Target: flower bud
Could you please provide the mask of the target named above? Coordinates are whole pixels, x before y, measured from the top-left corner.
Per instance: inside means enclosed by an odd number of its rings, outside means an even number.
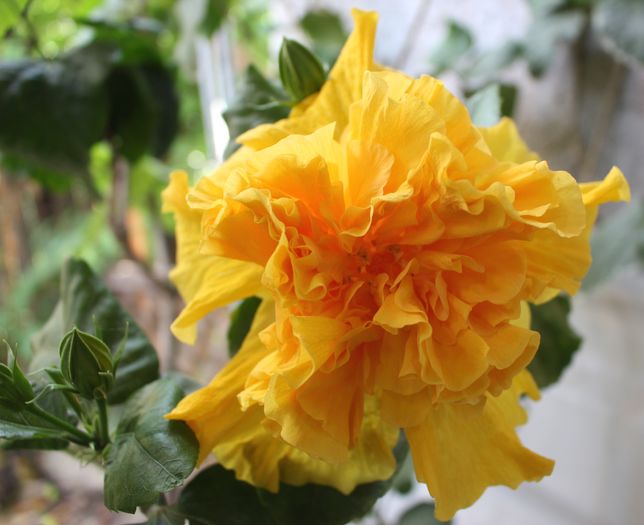
[[[298,102],[310,95],[320,90],[326,79],[326,75],[323,67],[318,60],[307,48],[295,41],[284,38],[279,54],[279,68],[281,81],[285,89],[292,98]]]
[[[92,335],[74,328],[64,336],[60,346],[61,371],[65,379],[76,388],[81,396],[88,399],[93,399],[99,397],[105,397],[113,381],[113,365],[111,352],[104,342]]]

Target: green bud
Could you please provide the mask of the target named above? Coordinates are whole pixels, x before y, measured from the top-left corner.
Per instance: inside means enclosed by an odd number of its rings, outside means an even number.
[[[113,382],[113,365],[111,352],[104,342],[90,334],[74,328],[65,335],[60,346],[61,371],[64,377],[78,392],[83,397],[88,399],[105,398]]]
[[[285,89],[292,98],[298,102],[310,95],[320,90],[326,79],[326,75],[323,67],[319,61],[307,48],[295,41],[284,38],[279,54],[279,68],[281,81]]]
[[[8,362],[6,365],[0,362],[0,401],[22,404],[31,401],[35,395],[31,384],[19,366],[13,352],[7,342]]]

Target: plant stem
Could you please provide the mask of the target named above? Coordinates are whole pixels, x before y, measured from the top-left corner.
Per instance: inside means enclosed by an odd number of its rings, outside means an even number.
[[[92,438],[90,435],[67,422],[47,412],[36,405],[34,404],[28,406],[28,410],[56,426],[58,428],[65,431],[79,440],[80,441],[74,441],[87,447],[92,442]]]
[[[101,397],[96,399],[99,412],[99,418],[97,431],[98,435],[98,439],[97,446],[98,450],[101,450],[110,443],[108,418],[107,409],[107,403],[105,397]]]
[[[66,390],[62,390],[62,393],[68,403],[74,411],[82,423],[85,424],[86,419],[84,415],[82,407],[76,395],[71,392]],[[64,385],[65,383],[62,374],[60,370],[54,369],[46,369],[45,371],[54,382],[58,385]]]

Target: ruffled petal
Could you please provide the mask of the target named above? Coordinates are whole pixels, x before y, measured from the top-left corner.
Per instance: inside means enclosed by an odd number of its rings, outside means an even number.
[[[170,274],[170,278],[176,285],[187,306],[172,324],[172,330],[177,338],[187,343],[193,343],[196,337],[196,322],[216,308],[258,293],[262,287],[260,281],[262,268],[256,264],[233,260],[202,253],[201,214],[187,206],[186,195],[188,191],[188,178],[186,173],[178,171],[172,174],[170,184],[163,192],[164,211],[174,213],[176,225],[177,253],[177,264]]]
[[[405,429],[418,479],[426,483],[436,503],[436,517],[441,520],[450,520],[457,510],[467,507],[476,501],[489,485],[504,485],[515,488],[524,481],[536,481],[551,473],[554,465],[552,461],[536,454],[523,447],[516,434],[515,427],[526,422],[525,411],[521,408],[518,398],[523,393],[538,397],[538,392],[528,372],[524,372],[515,379],[513,386],[498,397],[488,396],[483,408],[449,404],[439,404],[430,413],[428,420],[422,425]]]

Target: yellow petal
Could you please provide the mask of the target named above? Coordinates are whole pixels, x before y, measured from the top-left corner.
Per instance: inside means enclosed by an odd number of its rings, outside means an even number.
[[[524,372],[514,380],[513,387],[498,397],[488,396],[484,408],[480,409],[458,405],[439,404],[430,413],[427,421],[421,425],[405,429],[410,446],[418,480],[425,482],[436,502],[436,517],[441,520],[450,520],[457,510],[467,507],[476,501],[489,485],[504,485],[515,488],[524,481],[536,481],[552,472],[553,462],[523,447],[516,434],[515,427],[526,422],[526,416],[517,399],[523,393],[539,395],[528,372]]]
[[[258,293],[261,288],[260,281],[262,268],[256,264],[228,259],[201,253],[201,213],[189,208],[186,202],[186,195],[188,191],[188,179],[186,173],[177,171],[172,174],[170,183],[163,193],[164,211],[174,213],[176,225],[177,253],[177,264],[170,274],[170,278],[176,285],[187,306],[172,324],[172,331],[178,339],[188,343],[193,343],[196,337],[196,322],[213,310],[229,303]]]
[[[497,124],[491,127],[483,128],[478,128],[492,154],[497,160],[502,161],[517,163],[539,160],[539,156],[530,150],[521,137],[513,120],[504,116]]]
[[[191,426],[200,444],[200,460],[204,459],[216,444],[240,439],[240,435],[252,434],[261,420],[251,417],[246,417],[239,407],[237,396],[243,388],[248,376],[257,363],[270,352],[260,341],[258,333],[274,322],[274,302],[265,298],[258,309],[250,330],[239,351],[234,357],[215,377],[210,384],[185,397],[166,418],[176,420],[183,420]]]

